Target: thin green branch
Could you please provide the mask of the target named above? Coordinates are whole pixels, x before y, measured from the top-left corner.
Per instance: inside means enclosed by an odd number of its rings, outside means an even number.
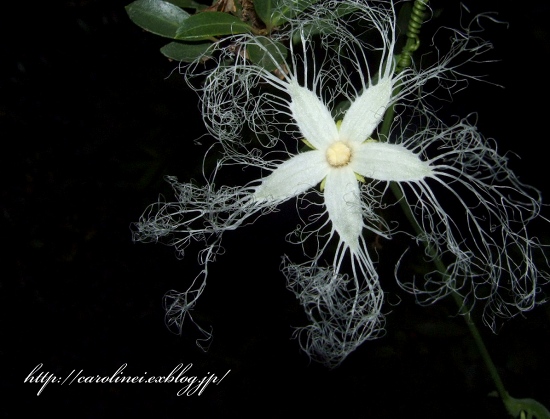
[[[465,306],[463,298],[456,292],[452,291],[452,296],[459,307],[474,340],[495,385],[498,393],[503,402],[510,413],[509,404],[510,398],[486,347],[480,333],[472,319],[468,310]],[[423,22],[428,0],[415,0],[409,20],[407,32],[407,39],[405,44],[397,61],[395,72],[399,73],[412,64],[412,55],[418,48],[420,43],[419,34]],[[423,232],[413,215],[400,187],[396,184],[392,182],[390,187],[411,225],[419,236],[423,235]],[[379,134],[381,141],[387,141],[395,112],[394,104],[386,111]],[[444,278],[448,275],[446,267],[434,248],[427,243],[425,243],[427,253],[433,261],[437,269]],[[397,95],[401,89],[401,84],[395,85],[394,95]]]
[[[499,395],[510,415],[516,418],[531,419],[535,417],[539,419],[550,419],[550,412],[540,403],[533,399],[515,399],[509,395],[487,349],[479,331],[472,319],[468,309],[465,305],[463,297],[453,290],[451,294],[457,304],[489,372]],[[407,33],[407,41],[396,63],[396,73],[401,72],[412,64],[412,55],[419,47],[419,34],[423,22],[425,10],[429,0],[415,0],[409,21]],[[397,184],[392,182],[390,187],[408,220],[418,236],[425,234],[414,217],[401,189]],[[448,277],[447,268],[433,247],[425,241],[426,253],[434,263],[438,271],[442,275],[444,280]],[[395,112],[393,105],[386,111],[379,134],[380,140],[387,141]],[[400,92],[401,87],[398,83],[394,90],[394,96]]]

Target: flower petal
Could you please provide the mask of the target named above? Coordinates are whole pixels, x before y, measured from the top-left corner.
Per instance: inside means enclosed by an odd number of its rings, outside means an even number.
[[[377,84],[369,87],[353,102],[343,118],[340,128],[340,139],[343,141],[348,141],[352,143],[359,144],[368,139],[372,134],[382,119],[391,98],[393,85],[391,77],[386,77],[379,80]]]
[[[290,109],[295,120],[302,134],[308,142],[318,149],[323,149],[327,147],[338,138],[338,130],[330,112],[316,94],[308,89],[299,85],[294,81],[290,83],[288,90],[291,98]]]
[[[356,148],[351,166],[355,172],[363,176],[378,180],[387,181],[418,181],[433,174],[433,171],[428,162],[423,161],[415,154],[403,146],[398,144],[392,144],[381,142],[367,142]]]
[[[336,169],[331,170],[326,179],[324,197],[329,216],[334,228],[342,240],[354,251],[358,251],[359,243],[358,239],[362,231],[363,225],[359,185],[353,170],[349,166],[344,168]]]
[[[324,153],[318,150],[314,150],[299,154],[282,163],[269,175],[263,179],[261,184],[256,189],[254,195],[256,199],[263,200],[284,200],[300,194],[320,183],[330,170],[325,158]]]

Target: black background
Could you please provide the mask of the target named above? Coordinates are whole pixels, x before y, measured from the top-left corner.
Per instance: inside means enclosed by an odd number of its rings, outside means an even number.
[[[170,63],[157,51],[166,41],[144,32],[128,20],[122,0],[69,0],[11,5],[0,12],[0,104],[2,240],[0,379],[3,417],[29,417],[30,413],[86,418],[138,415],[153,417],[283,417],[291,415],[389,418],[398,417],[506,417],[500,401],[486,396],[494,388],[461,318],[456,318],[452,300],[424,309],[396,288],[392,275],[382,279],[388,302],[389,311],[386,337],[363,345],[334,371],[310,362],[291,338],[293,325],[304,324],[300,306],[285,286],[279,265],[289,224],[279,213],[224,237],[226,253],[212,265],[208,285],[195,312],[198,320],[215,328],[211,349],[205,354],[194,345],[193,337],[172,335],[164,325],[162,297],[169,288],[183,290],[197,271],[194,253],[179,261],[167,247],[132,243],[129,226],[160,193],[171,194],[162,176],[175,174],[182,181],[198,176],[202,156],[212,140],[205,136],[199,145],[193,141],[205,133],[195,97]],[[550,52],[547,20],[550,9],[544,2],[477,1],[473,11],[494,11],[510,25],[488,25],[485,36],[496,45],[491,57],[501,60],[483,67],[488,79],[506,88],[475,82],[442,110],[449,115],[479,112],[479,128],[487,137],[497,137],[501,150],[513,150],[522,157],[511,162],[522,180],[542,190],[548,197],[546,142],[548,84],[543,60]],[[506,324],[497,336],[484,327],[482,333],[509,392],[516,397],[533,397],[550,407],[550,308],[543,306]],[[22,384],[26,376],[40,362],[45,370],[64,377],[74,369],[88,375],[110,375],[126,362],[125,375],[166,375],[180,363],[193,365],[191,372],[199,376],[230,373],[220,385],[208,387],[201,396],[178,397],[179,384],[110,384],[48,385],[39,397],[37,384]],[[548,239],[548,228],[534,232]],[[448,2],[433,2],[434,9]],[[459,10],[453,3],[448,14]]]

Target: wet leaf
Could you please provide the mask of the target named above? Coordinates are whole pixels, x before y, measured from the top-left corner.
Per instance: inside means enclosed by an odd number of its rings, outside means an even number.
[[[297,0],[293,2],[290,2],[282,0],[271,0],[271,8],[272,12],[270,18],[270,22],[271,26],[279,26],[284,23],[289,19],[297,16],[301,13],[306,9],[312,5],[319,2],[319,0]],[[281,6],[281,4],[286,4],[285,6]]]
[[[160,49],[162,54],[171,59],[183,62],[192,62],[202,57],[205,59],[209,56],[207,54],[208,49],[212,46],[211,42],[183,43],[181,42],[171,42]]]
[[[175,5],[185,9],[193,9],[197,11],[200,11],[205,9],[209,6],[204,5],[193,0],[166,0],[169,2]]]
[[[249,59],[255,64],[264,68],[269,71],[273,71],[284,64],[288,52],[286,47],[279,42],[275,42],[266,37],[256,37],[256,43],[247,44],[247,51]]]
[[[191,16],[183,22],[177,31],[176,39],[190,41],[207,40],[217,36],[246,33],[250,32],[252,27],[232,15],[221,12],[202,12]]]
[[[275,0],[254,0],[254,8],[259,18],[268,26],[271,22],[272,4],[278,2]]]
[[[178,7],[168,2],[160,0],[138,0],[126,6],[126,10],[131,20],[140,27],[152,33],[169,38],[175,38],[177,29],[182,25],[184,21],[190,17],[190,14]]]

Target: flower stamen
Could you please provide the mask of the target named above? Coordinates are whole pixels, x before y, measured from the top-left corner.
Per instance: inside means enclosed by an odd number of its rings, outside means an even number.
[[[327,161],[331,166],[336,167],[342,167],[347,165],[351,162],[352,152],[348,145],[341,141],[337,141],[328,148],[326,152],[326,157]]]

